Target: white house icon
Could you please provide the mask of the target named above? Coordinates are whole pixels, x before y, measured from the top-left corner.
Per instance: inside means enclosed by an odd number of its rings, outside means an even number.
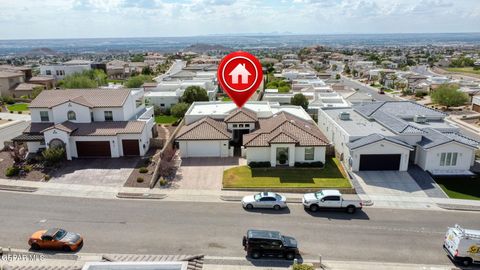
[[[232,84],[238,84],[238,78],[241,77],[242,84],[247,84],[248,82],[248,76],[251,76],[251,73],[245,68],[245,64],[239,64],[229,73],[229,77],[230,75],[232,79]]]

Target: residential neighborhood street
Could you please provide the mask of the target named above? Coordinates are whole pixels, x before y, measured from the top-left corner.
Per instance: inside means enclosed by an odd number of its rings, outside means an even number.
[[[238,203],[205,203],[129,200],[102,200],[30,195],[2,192],[0,196],[1,200],[0,217],[2,224],[0,228],[0,246],[24,249],[28,249],[27,240],[32,232],[39,229],[53,227],[60,227],[80,233],[85,237],[85,243],[80,252],[97,253],[181,254],[205,254],[211,256],[226,256],[243,257],[245,253],[242,248],[241,241],[243,234],[250,228],[277,230],[297,238],[303,258],[317,257],[320,253],[325,260],[343,260],[376,261],[446,265],[450,263],[441,247],[447,227],[459,223],[466,227],[480,227],[480,213],[471,212],[394,210],[368,208],[353,215],[340,212],[321,212],[314,214],[306,212],[300,204],[293,204],[286,210],[280,212],[270,211],[244,211]]]

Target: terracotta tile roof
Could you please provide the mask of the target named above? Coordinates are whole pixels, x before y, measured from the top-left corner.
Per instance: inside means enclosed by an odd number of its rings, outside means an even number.
[[[45,129],[51,126],[53,126],[53,123],[31,123],[23,132],[23,133],[30,134],[39,134]]]
[[[238,122],[254,123],[258,121],[258,119],[256,113],[246,108],[240,108],[242,109],[237,109],[231,112],[224,120],[224,122],[229,123],[240,123]]]
[[[32,91],[34,88],[39,87],[43,87],[45,86],[40,84],[26,83],[21,83],[17,85],[14,90],[17,91]]]
[[[5,78],[20,77],[24,76],[24,74],[20,72],[14,72],[4,71],[0,71],[0,78]]]
[[[91,107],[122,107],[130,93],[130,89],[70,89],[68,90],[54,90],[42,91],[30,104],[29,108],[49,108],[71,101]]]
[[[209,117],[206,117],[196,122],[186,126],[183,126],[177,135],[175,140],[228,140],[232,138],[232,134],[227,130],[227,126],[225,122],[221,121],[217,121]]]
[[[31,77],[29,81],[32,82],[37,82],[41,81],[43,82],[48,81],[52,81],[53,83],[54,79],[55,78],[48,76],[33,76],[35,77]]]
[[[244,146],[249,147],[268,146],[272,143],[294,143],[299,146],[324,146],[329,145],[328,141],[321,131],[313,121],[307,121],[285,112],[280,112],[269,118],[264,119],[260,119],[259,123],[260,127],[259,129],[249,134],[245,134],[243,137]]]
[[[137,134],[142,133],[145,127],[145,121],[126,121],[104,122],[80,123],[75,123],[67,121],[47,128],[42,131],[43,132],[55,128],[66,132],[71,134],[71,136],[115,136],[119,134]]]

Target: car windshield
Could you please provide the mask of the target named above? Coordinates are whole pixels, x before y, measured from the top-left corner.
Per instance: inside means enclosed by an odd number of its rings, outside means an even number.
[[[278,200],[281,200],[282,199],[281,195],[277,194],[275,194],[275,198]]]
[[[66,235],[66,231],[60,229],[55,235],[54,237],[56,240],[60,240],[61,239]]]
[[[254,195],[254,199],[257,201],[261,199],[262,197],[261,193]]]
[[[316,198],[319,199],[323,197],[323,193],[320,191],[318,192],[316,192],[315,195]]]

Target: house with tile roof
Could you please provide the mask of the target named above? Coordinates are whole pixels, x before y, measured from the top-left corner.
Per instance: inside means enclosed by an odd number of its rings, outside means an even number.
[[[29,127],[19,136],[12,140],[18,143],[26,143],[29,153],[35,153],[49,147],[64,147],[67,159],[87,157],[106,157],[139,156],[145,155],[149,148],[151,139],[156,133],[154,129],[153,108],[145,106],[143,89],[71,89],[69,90],[53,90],[41,92],[29,105],[32,121]]]
[[[300,106],[282,106],[278,103],[262,102],[250,102],[240,109],[230,102],[194,102],[185,115],[185,125],[181,129],[175,139],[182,157],[219,157],[242,156],[246,158],[247,162],[270,162],[271,166],[294,166],[296,162],[308,163],[313,162],[325,162],[326,147],[330,145],[327,139],[307,113]]]
[[[476,151],[480,143],[460,133],[458,127],[451,125],[445,121],[446,114],[410,101],[390,101],[388,102],[373,102],[356,105],[350,108],[325,108],[319,111],[318,125],[320,129],[333,144],[336,152],[348,168],[353,171],[388,170],[407,171],[409,164],[416,164],[424,170],[437,175],[458,175],[471,174],[470,168],[474,163]]]

